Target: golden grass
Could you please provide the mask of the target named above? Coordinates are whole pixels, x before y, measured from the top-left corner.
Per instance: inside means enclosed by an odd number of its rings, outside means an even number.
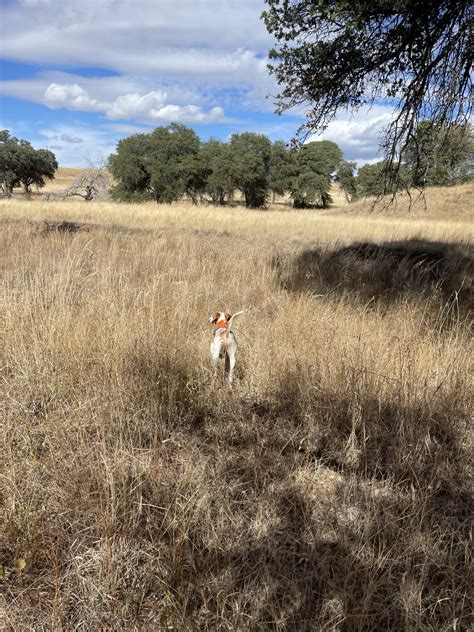
[[[1,202],[0,263],[4,285],[0,299],[3,317],[2,370],[3,406],[0,491],[4,515],[0,543],[4,627],[13,630],[384,630],[468,630],[470,618],[468,559],[471,500],[469,482],[472,352],[468,309],[470,274],[472,227],[467,223],[442,219],[334,216],[312,212],[254,212],[239,208],[10,201]],[[413,240],[429,254],[439,241],[446,250],[433,276],[431,260],[402,259],[408,273],[385,295],[376,267],[367,275],[367,261],[350,252],[353,281],[331,287],[334,257],[346,257],[343,247],[360,241],[383,244]],[[247,311],[237,324],[240,347],[234,390],[209,375],[207,313],[219,306]],[[382,289],[368,301],[357,285],[360,279]],[[454,296],[442,293],[453,282]]]
[[[349,214],[353,216],[379,215],[407,219],[437,219],[450,222],[459,221],[468,223],[472,222],[474,215],[474,184],[468,184],[451,187],[436,187],[428,188],[422,196],[416,191],[411,191],[411,197],[406,195],[398,195],[395,204],[388,205],[383,201],[378,203],[372,198],[365,198],[349,204],[338,184],[333,184],[331,193],[333,200],[330,209],[316,212],[318,216],[327,215]],[[76,168],[59,167],[53,180],[47,180],[45,188],[32,191],[31,198],[36,201],[40,201],[43,197],[44,193],[62,191],[66,190],[84,169]],[[291,200],[286,196],[277,196],[275,204],[270,202],[270,210],[276,210],[287,211],[292,209]],[[76,197],[58,201],[59,204],[81,203]],[[15,195],[19,201],[24,201],[24,195],[21,190],[17,188]],[[149,205],[156,209],[156,204]]]
[[[367,215],[346,216],[333,212],[282,210],[254,211],[239,207],[229,209],[210,206],[194,206],[189,203],[177,203],[172,205],[142,204],[119,204],[108,202],[91,202],[86,204],[82,200],[64,201],[36,201],[28,204],[21,200],[2,200],[0,204],[0,218],[75,222],[155,230],[188,232],[199,231],[211,234],[253,239],[262,238],[271,243],[296,244],[319,243],[351,243],[358,240],[387,241],[402,239],[428,239],[436,241],[461,242],[471,241],[474,235],[474,224],[470,221],[451,221],[448,214],[438,219],[413,216],[396,217],[374,214],[368,222]]]
[[[75,180],[81,173],[84,169],[69,167],[59,167],[53,180],[47,180],[44,188],[40,190],[40,193],[53,191],[64,190],[71,186]]]
[[[453,187],[431,187],[425,190],[422,195],[419,191],[411,190],[410,195],[398,194],[394,204],[387,204],[387,199],[375,203],[374,199],[362,199],[337,210],[353,215],[381,214],[396,217],[409,217],[419,219],[441,219],[449,221],[461,221],[472,222],[474,215],[474,185],[470,183]]]

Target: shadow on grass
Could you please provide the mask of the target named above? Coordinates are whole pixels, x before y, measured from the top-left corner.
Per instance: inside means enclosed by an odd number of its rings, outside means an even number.
[[[421,629],[439,628],[456,618],[461,629],[467,629],[469,612],[464,600],[469,590],[467,548],[472,502],[468,487],[467,455],[462,447],[462,430],[451,423],[442,409],[425,413],[388,404],[381,407],[373,398],[359,402],[360,426],[354,430],[353,402],[349,399],[316,401],[304,416],[284,417],[288,411],[293,415],[299,406],[294,403],[288,408],[288,390],[282,387],[283,398],[241,434],[249,434],[237,452],[235,444],[221,440],[217,460],[221,487],[234,490],[226,499],[235,516],[243,512],[248,516],[246,531],[236,544],[223,541],[218,549],[210,549],[198,532],[190,536],[190,549],[199,552],[196,566],[217,577],[227,575],[229,593],[240,597],[241,619],[236,616],[229,601],[227,616],[240,626],[251,620],[256,629],[277,629],[276,622],[288,630],[338,629],[343,630]],[[259,503],[270,508],[275,520],[262,518],[260,532],[254,521]],[[311,482],[298,482],[298,473],[307,473]],[[354,459],[353,444],[360,452]],[[212,602],[216,595],[206,596]]]
[[[236,390],[212,389],[189,370],[184,354],[137,341],[125,356],[116,397],[98,418],[97,431],[84,432],[76,450],[65,451],[61,468],[55,457],[47,471],[49,485],[41,484],[40,513],[25,512],[25,528],[18,513],[2,545],[2,556],[9,561],[36,547],[23,574],[11,571],[7,585],[10,602],[24,594],[22,606],[38,617],[37,602],[53,604],[56,584],[69,591],[57,605],[65,630],[84,620],[83,629],[296,630],[427,630],[468,629],[470,616],[468,562],[470,518],[472,511],[467,440],[468,411],[455,385],[423,406],[396,394],[387,401],[365,388],[343,387],[336,393],[320,388],[302,396],[298,371],[290,370],[258,401]],[[25,589],[25,580],[41,589],[41,599]],[[46,475],[42,454],[36,465],[37,477]],[[31,483],[32,463],[24,476]],[[67,431],[67,442],[74,441],[74,433]],[[98,588],[108,597],[97,600]]]
[[[316,250],[307,250],[298,255],[293,262],[276,259],[275,263],[281,284],[292,291],[350,294],[365,302],[371,299],[378,301],[396,301],[406,297],[412,299],[423,298],[433,300],[441,306],[452,302],[464,317],[474,308],[474,250],[471,246],[415,240],[408,240],[403,242],[390,242],[379,245],[374,243],[358,243],[332,251]]]
[[[468,530],[466,523],[462,526],[457,515],[452,515],[443,504],[442,494],[428,495],[428,500],[407,496],[376,495],[375,490],[347,480],[337,483],[331,493],[321,486],[317,500],[290,479],[269,493],[267,501],[274,506],[277,524],[257,535],[250,530],[236,545],[225,543],[213,550],[205,546],[198,533],[190,534],[190,548],[201,552],[195,568],[203,569],[203,577],[194,579],[196,585],[205,584],[204,576],[210,571],[214,577],[228,575],[226,590],[235,597],[227,602],[227,612],[221,610],[215,596],[207,593],[206,608],[240,626],[251,620],[254,629],[279,629],[294,630],[335,629],[346,630],[439,629],[456,618],[460,629],[468,629],[469,609],[464,601],[469,589],[469,581],[466,575]],[[441,527],[446,528],[450,542],[433,544],[433,550],[427,553],[419,539],[429,538]],[[418,520],[420,511],[426,512],[423,525]],[[195,604],[203,603],[196,592]]]
[[[225,624],[237,629],[322,630],[444,629],[456,619],[459,629],[467,629],[469,612],[465,598],[469,590],[467,548],[471,504],[468,457],[464,443],[468,421],[465,409],[446,394],[424,406],[401,400],[382,401],[376,395],[341,391],[336,394],[321,391],[302,402],[296,372],[282,376],[275,390],[259,402],[232,395],[213,400],[198,390],[190,397],[176,394],[189,388],[190,377],[180,368],[162,367],[179,388],[160,385],[153,396],[163,409],[173,411],[167,422],[168,429],[181,433],[180,440],[195,462],[208,464],[193,480],[179,481],[179,459],[174,472],[173,455],[168,463],[167,494],[173,498],[175,488],[183,503],[200,503],[200,515],[182,523],[187,538],[180,540],[179,551],[170,543],[167,584],[176,598],[176,607],[186,623],[193,621],[198,629],[216,629]],[[162,542],[162,534],[178,527],[162,514],[155,515],[152,542]],[[160,369],[157,374],[141,373],[159,384],[166,374]],[[150,506],[164,505],[162,498],[148,498]],[[196,496],[197,481],[205,491],[206,498]],[[213,534],[220,531],[218,547]]]

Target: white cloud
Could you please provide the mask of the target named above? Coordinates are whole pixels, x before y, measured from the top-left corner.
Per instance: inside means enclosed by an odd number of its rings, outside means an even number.
[[[347,160],[354,161],[359,165],[377,160],[376,156],[379,154],[379,147],[384,128],[388,126],[393,117],[393,107],[386,105],[374,105],[369,108],[364,108],[352,114],[345,112],[339,114],[334,121],[329,124],[327,128],[321,135],[309,137],[307,142],[314,140],[331,140],[337,143],[342,149]],[[382,159],[381,154],[377,159]]]
[[[140,72],[151,63],[160,63],[161,53],[176,50],[176,60],[185,49],[205,52],[220,51],[221,55],[236,50],[245,45],[249,50],[266,53],[273,43],[259,17],[264,7],[260,0],[181,0],[177,3],[164,0],[100,0],[82,0],[78,2],[71,0],[28,0],[28,5],[24,2],[4,3],[1,9],[1,18],[4,25],[3,36],[3,50],[7,57],[44,64],[59,60],[66,64],[95,65],[99,59],[102,66],[122,72]]]
[[[223,118],[224,114],[223,108],[219,107],[213,107],[208,112],[204,112],[200,106],[192,105],[183,106],[173,105],[166,105],[166,106],[156,109],[151,110],[150,115],[153,120],[173,121],[187,123],[205,123],[218,121],[218,120]]]
[[[153,91],[143,95],[136,93],[125,94],[117,98],[113,104],[107,111],[107,117],[112,120],[119,119],[150,118],[152,112],[158,108],[162,108],[167,98],[167,93],[160,91]]]
[[[135,93],[142,95],[152,92],[166,93],[169,102],[184,105],[191,103],[210,107],[215,104],[214,92],[201,84],[194,86],[178,81],[164,83],[151,77],[123,75],[119,76],[89,77],[57,71],[43,71],[35,77],[24,79],[0,81],[0,93],[19,98],[39,103],[44,103],[44,93],[52,83],[60,85],[78,85],[102,105],[104,109],[111,108],[115,100],[124,95]]]
[[[275,91],[275,83],[268,73],[265,58],[272,42],[259,16],[263,8],[261,0],[184,0],[178,3],[165,0],[136,0],[132,3],[127,0],[83,0],[79,3],[72,0],[23,0],[19,2],[0,6],[0,19],[2,23],[2,55],[7,58],[44,65],[56,64],[106,69],[121,76],[80,78],[72,82],[52,78],[50,82],[80,86],[87,94],[48,94],[48,103],[61,108],[64,101],[73,105],[83,100],[92,111],[96,108],[95,100],[109,103],[120,96],[135,93],[142,95],[163,90],[168,94],[168,103],[184,106],[190,104],[206,107],[229,106],[219,98],[215,99],[215,91],[231,89],[232,105],[271,109],[271,103],[265,101],[265,93]],[[30,92],[37,90],[31,78],[14,87],[13,82],[1,82],[3,90]]]
[[[102,108],[96,99],[91,99],[86,91],[77,84],[63,84],[51,83],[44,92],[44,101],[50,108],[66,108],[74,110],[89,111],[96,111]]]
[[[214,122],[223,118],[224,112],[223,107],[215,106],[206,112],[201,106],[193,104],[182,105],[166,103],[167,93],[163,91],[152,91],[142,95],[138,93],[130,93],[118,96],[112,103],[100,103],[98,99],[90,97],[87,91],[77,84],[64,84],[50,83],[44,94],[44,103],[52,108],[66,108],[74,110],[91,111],[104,111],[108,119],[115,120],[167,121],[173,121],[187,123],[203,123]]]
[[[0,17],[4,26],[2,40],[3,55],[9,58],[42,64],[57,63],[95,67],[99,63],[101,67],[124,74],[152,74],[176,78],[177,73],[192,80],[201,79],[228,81],[230,73],[240,80],[250,80],[255,73],[259,74],[262,64],[261,53],[266,54],[273,43],[259,17],[263,7],[259,0],[183,0],[178,3],[164,0],[136,0],[132,3],[127,0],[83,0],[79,3],[68,0],[51,0],[43,2],[35,2],[27,7],[15,4],[0,7]]]
[[[131,119],[155,121],[170,121],[186,123],[204,123],[217,121],[224,116],[223,108],[215,106],[206,112],[199,106],[191,104],[185,105],[165,104],[167,94],[160,92],[151,92],[142,96],[136,93],[123,95],[117,98],[110,109],[106,111],[107,117],[112,120],[121,119]]]

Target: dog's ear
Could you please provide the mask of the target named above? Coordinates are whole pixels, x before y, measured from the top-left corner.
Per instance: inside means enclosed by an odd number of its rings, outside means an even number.
[[[209,322],[212,324],[216,324],[219,316],[220,315],[216,312],[212,312],[209,318]]]
[[[231,318],[231,314],[230,314],[226,312],[225,315],[226,320],[229,321]]]

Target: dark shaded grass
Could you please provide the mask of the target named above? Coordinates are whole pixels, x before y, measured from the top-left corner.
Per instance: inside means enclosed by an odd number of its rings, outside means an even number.
[[[39,617],[36,629],[49,629],[55,592],[63,594],[55,615],[57,628],[72,629],[75,624],[97,629],[211,629],[315,630],[449,629],[456,620],[456,629],[469,630],[469,528],[472,505],[469,482],[468,407],[456,391],[442,393],[427,406],[401,398],[387,401],[366,389],[342,385],[338,394],[320,389],[302,397],[298,385],[303,377],[295,370],[282,375],[275,388],[257,402],[198,381],[180,356],[151,354],[139,346],[125,359],[123,392],[97,412],[95,420],[75,431],[62,425],[46,424],[34,439],[37,415],[18,420],[17,436],[26,431],[42,448],[28,465],[27,479],[42,481],[38,489],[25,488],[24,509],[13,514],[2,547],[2,559],[9,561],[28,551],[28,567],[23,573],[10,572],[6,600],[21,600],[24,609]],[[83,596],[88,582],[101,584],[87,624]],[[153,455],[148,465],[138,468],[132,458],[120,458],[124,447],[137,456],[144,450]],[[106,585],[95,575],[89,576],[85,560],[102,568]],[[10,436],[12,449],[20,460],[23,447]],[[71,551],[86,568],[74,573]],[[55,419],[54,403],[47,403],[48,418]],[[254,527],[257,515],[264,524],[260,529]],[[34,495],[34,504],[28,505],[28,494]]]
[[[450,305],[453,317],[470,318],[474,307],[474,250],[471,246],[416,240],[378,244],[368,242],[355,244],[335,250],[305,250],[290,262],[287,257],[274,259],[279,274],[281,284],[292,291],[349,294],[365,302],[369,301],[394,303],[401,299],[426,300],[438,309]]]

